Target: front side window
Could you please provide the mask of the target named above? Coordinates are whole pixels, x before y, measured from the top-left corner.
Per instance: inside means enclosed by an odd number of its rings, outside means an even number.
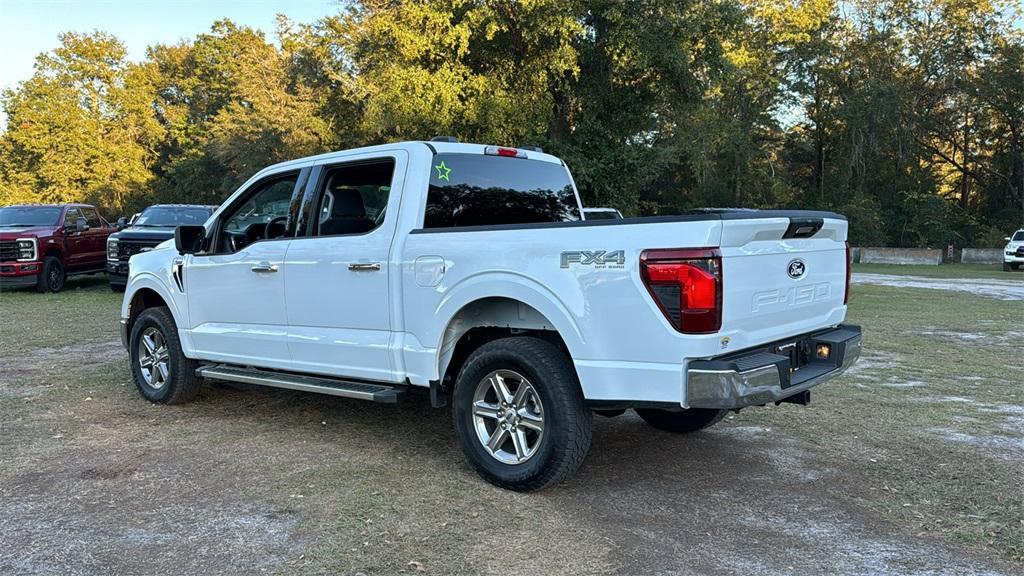
[[[54,226],[58,224],[61,212],[61,207],[45,206],[11,206],[0,208],[0,228],[39,226]]]
[[[323,180],[324,184],[319,197],[316,236],[330,236],[367,233],[379,227],[384,221],[395,164],[393,159],[363,162],[328,169]]]
[[[217,252],[234,252],[256,241],[277,239],[285,236],[288,226],[289,203],[296,185],[298,174],[293,173],[256,184],[254,189],[242,203],[233,209],[224,219]]]
[[[475,154],[438,154],[434,156],[424,221],[424,228],[457,227],[487,225],[563,222],[580,220],[579,209],[570,177],[564,166],[544,161]]]
[[[77,226],[78,220],[83,218],[81,212],[76,208],[69,208],[65,215],[64,225],[73,227]]]

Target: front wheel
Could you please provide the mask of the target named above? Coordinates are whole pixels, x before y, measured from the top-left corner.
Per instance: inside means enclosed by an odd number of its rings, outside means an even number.
[[[727,414],[728,410],[703,409],[695,408],[679,411],[673,411],[654,409],[646,409],[636,408],[636,412],[643,420],[653,427],[661,430],[678,433],[691,433],[709,427],[720,421]]]
[[[1011,264],[1006,262],[1003,263],[1003,268],[1002,268],[1004,272],[1009,272],[1011,269]]]
[[[53,256],[46,256],[43,261],[42,270],[37,280],[37,291],[41,293],[50,292],[58,292],[63,289],[66,279],[66,273],[60,258]]]
[[[586,407],[570,359],[555,346],[543,340],[530,337],[511,337],[487,343],[472,353],[461,370],[453,393],[453,419],[459,442],[469,462],[484,479],[499,487],[520,491],[539,490],[563,480],[580,466],[590,446],[592,414]]]
[[[168,309],[164,307],[155,307],[144,310],[132,325],[129,343],[129,353],[134,383],[142,396],[151,402],[165,404],[177,404],[190,401],[196,396],[200,388],[201,380],[195,373],[197,363],[183,355],[175,323]]]

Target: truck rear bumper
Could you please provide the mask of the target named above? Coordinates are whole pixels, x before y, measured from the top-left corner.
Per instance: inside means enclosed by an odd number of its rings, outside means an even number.
[[[779,401],[801,393],[846,371],[859,357],[861,349],[861,330],[859,326],[841,325],[834,328],[809,334],[756,349],[705,360],[690,361],[687,368],[686,389],[686,405],[692,408],[733,409]]]

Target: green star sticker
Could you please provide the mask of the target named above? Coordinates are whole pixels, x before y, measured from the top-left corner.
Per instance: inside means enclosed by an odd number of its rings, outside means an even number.
[[[449,176],[451,170],[449,167],[448,168],[443,160],[439,165],[433,166],[437,171],[437,176],[438,180],[450,181]]]

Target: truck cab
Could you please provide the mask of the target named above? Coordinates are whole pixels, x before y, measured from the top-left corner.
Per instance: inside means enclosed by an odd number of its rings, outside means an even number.
[[[570,171],[560,159],[537,150],[435,141],[398,143],[327,154],[279,164],[260,171],[224,202],[203,226],[178,226],[174,239],[133,258],[122,308],[122,333],[139,393],[154,402],[175,403],[193,399],[203,379],[259,384],[381,402],[395,402],[420,388],[435,406],[451,405],[454,425],[466,458],[487,481],[512,490],[534,490],[559,482],[579,466],[589,447],[591,414],[615,415],[632,408],[655,428],[688,433],[713,425],[728,411],[775,402],[807,403],[810,388],[841,374],[860,354],[860,328],[843,324],[850,276],[846,218],[832,213],[797,211],[707,210],[670,217],[586,220]]]

